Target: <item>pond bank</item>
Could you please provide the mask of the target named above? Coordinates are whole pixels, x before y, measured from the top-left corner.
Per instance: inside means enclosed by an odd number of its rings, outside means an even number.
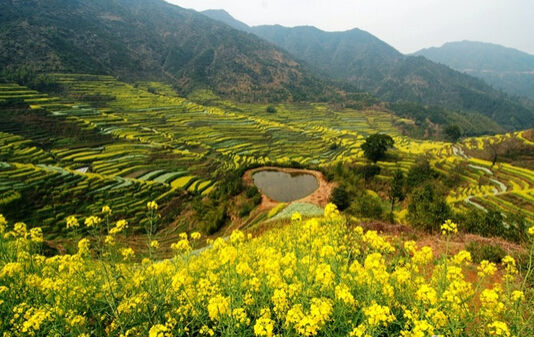
[[[301,202],[314,204],[323,208],[328,202],[331,194],[336,185],[334,182],[327,182],[324,176],[321,172],[312,170],[302,169],[284,168],[269,166],[266,167],[260,167],[246,171],[243,177],[244,183],[248,186],[254,186],[254,181],[252,177],[254,173],[267,170],[283,172],[291,174],[306,174],[313,175],[317,180],[319,186],[313,193],[303,198],[289,202],[288,204],[296,202]],[[263,193],[262,194],[262,201],[258,208],[259,211],[271,209],[280,203],[270,198]]]

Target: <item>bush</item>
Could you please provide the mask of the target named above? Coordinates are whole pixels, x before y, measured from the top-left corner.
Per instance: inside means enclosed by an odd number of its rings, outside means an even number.
[[[245,217],[249,215],[252,210],[253,210],[255,205],[253,203],[249,202],[244,202],[241,206],[239,211],[238,214],[241,217]]]
[[[370,181],[373,178],[381,172],[381,168],[379,166],[375,165],[365,165],[357,170],[359,174],[363,177],[366,182]]]
[[[441,225],[452,216],[452,211],[442,195],[437,194],[432,185],[428,184],[423,187],[416,190],[414,192],[410,199],[408,206],[408,221],[415,226],[431,232],[439,230]]]
[[[373,196],[366,192],[360,196],[353,201],[350,206],[350,213],[363,218],[381,219],[384,211],[381,201],[379,197]]]
[[[499,211],[491,210],[487,212],[477,209],[472,209],[465,213],[458,215],[458,221],[460,225],[460,230],[464,232],[482,235],[488,237],[497,236],[516,242],[520,242],[525,239],[526,224],[524,218],[520,215],[509,215],[505,221],[504,217]]]
[[[432,169],[429,162],[426,158],[419,158],[416,162],[409,170],[406,178],[406,184],[409,191],[419,186],[428,181],[439,177],[439,173]]]
[[[258,188],[255,186],[248,186],[245,192],[246,197],[250,199],[257,195],[260,195]]]
[[[466,246],[466,250],[470,252],[472,256],[472,258],[475,263],[479,263],[483,260],[487,260],[491,262],[497,263],[501,263],[502,259],[506,256],[506,252],[499,246],[494,245],[490,244],[483,244],[475,242],[471,242]]]
[[[339,186],[334,189],[331,196],[330,201],[336,205],[340,211],[342,211],[346,209],[350,206],[351,200],[348,193],[347,192],[346,188],[343,186]]]
[[[218,208],[213,209],[207,212],[203,217],[202,231],[207,234],[212,235],[218,231],[225,225],[229,218],[227,214],[226,205]]]
[[[268,107],[267,105],[266,112],[269,113],[276,113],[277,111],[277,110],[274,106],[270,105]]]

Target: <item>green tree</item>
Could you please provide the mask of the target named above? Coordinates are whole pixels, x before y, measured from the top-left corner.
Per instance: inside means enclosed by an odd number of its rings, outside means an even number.
[[[276,113],[277,111],[277,110],[274,106],[271,105],[267,106],[266,111],[266,112],[271,113]]]
[[[371,161],[376,163],[378,160],[383,159],[388,148],[393,147],[394,141],[389,135],[381,134],[376,133],[367,137],[365,142],[361,147],[364,152],[365,157]]]
[[[403,172],[399,169],[397,169],[394,174],[392,182],[389,190],[388,195],[391,202],[391,214],[393,211],[394,205],[396,201],[403,201],[406,195],[404,189],[405,184],[405,180]]]
[[[330,201],[336,205],[340,211],[342,211],[348,208],[350,204],[351,201],[348,193],[345,187],[343,186],[339,186],[334,189],[331,196]]]
[[[420,188],[416,189],[410,199],[408,207],[408,219],[414,226],[422,228],[428,231],[433,231],[438,230],[443,222],[451,217],[452,212],[444,197],[436,193],[436,192],[431,184],[427,184]]]
[[[377,165],[366,165],[358,169],[358,173],[363,177],[366,183],[367,183],[373,178],[381,172],[381,168]]]
[[[458,141],[458,139],[462,136],[462,132],[461,128],[457,125],[453,124],[446,127],[444,131],[447,139],[454,143]]]

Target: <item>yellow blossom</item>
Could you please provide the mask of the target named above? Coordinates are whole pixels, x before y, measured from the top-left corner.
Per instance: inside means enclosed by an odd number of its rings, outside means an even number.
[[[291,221],[294,222],[300,222],[302,219],[302,217],[300,213],[298,212],[294,212],[291,217]]]
[[[350,291],[349,287],[343,284],[341,284],[335,287],[335,298],[340,301],[348,305],[353,305],[355,304],[355,300],[353,296]]]
[[[35,227],[30,230],[30,238],[32,242],[39,243],[43,242],[43,233],[41,228],[39,227]]]
[[[131,248],[124,248],[120,251],[123,258],[125,260],[127,260],[133,257],[135,254],[134,250]]]
[[[109,234],[111,235],[115,235],[121,232],[126,228],[128,227],[128,222],[125,220],[120,220],[116,222],[115,227],[114,227],[109,230]]]
[[[74,216],[68,216],[66,220],[66,228],[68,229],[72,228],[79,227],[79,224],[77,218]]]
[[[152,326],[150,330],[149,331],[149,337],[166,337],[171,335],[169,330],[165,325],[159,324],[155,324],[157,325]]]
[[[458,266],[466,265],[467,264],[471,262],[472,262],[471,254],[468,251],[462,250],[452,257],[452,263]]]
[[[516,290],[512,292],[512,296],[511,297],[514,302],[517,302],[525,299],[525,295],[524,295],[523,291]]]
[[[78,243],[78,254],[81,256],[88,255],[89,253],[89,248],[90,244],[88,239],[86,238],[82,238]]]
[[[501,336],[508,337],[510,336],[510,332],[508,326],[505,322],[497,321],[495,321],[487,325],[489,332],[490,336]]]
[[[273,335],[274,325],[274,321],[270,319],[269,315],[264,315],[259,318],[256,322],[253,328],[255,336],[259,336],[272,337]]]
[[[110,216],[112,213],[111,209],[108,205],[102,207],[101,213],[106,216]]]
[[[487,276],[492,276],[497,270],[495,263],[490,262],[486,260],[483,260],[477,268],[479,277],[483,278]]]
[[[416,298],[420,301],[428,305],[435,305],[437,302],[437,293],[435,289],[426,284],[422,284],[419,288],[416,293]]]
[[[458,231],[457,224],[454,223],[450,220],[446,220],[444,224],[441,227],[442,235],[453,234],[457,233]]]
[[[152,240],[150,243],[150,247],[156,249],[160,248],[159,247],[159,242],[156,240]]]
[[[158,204],[154,201],[149,201],[147,204],[147,209],[150,211],[154,211],[158,210]]]
[[[381,326],[385,326],[389,323],[395,321],[395,316],[390,312],[390,308],[386,306],[382,306],[375,303],[363,309],[364,313],[367,318],[367,323],[368,321],[369,326],[374,327]]]
[[[93,216],[89,216],[91,217],[86,218],[84,222],[84,224],[88,227],[94,227],[100,224],[101,223],[101,219],[99,217]]]
[[[335,218],[339,216],[339,212],[336,205],[332,203],[328,203],[325,207],[324,212],[324,217],[328,219],[330,219]]]
[[[214,320],[214,321],[218,319],[222,316],[228,314],[229,314],[229,305],[230,301],[228,297],[220,296],[222,295],[218,295],[214,297],[212,297],[209,301],[209,303],[207,308],[210,319]]]
[[[0,234],[4,233],[5,229],[5,227],[7,224],[7,222],[5,218],[1,213],[0,216]]]
[[[186,239],[182,239],[175,243],[171,244],[171,249],[177,252],[177,253],[188,252],[192,250],[188,240]]]

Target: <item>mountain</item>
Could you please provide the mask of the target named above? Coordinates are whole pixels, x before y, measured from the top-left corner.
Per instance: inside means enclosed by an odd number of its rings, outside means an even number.
[[[287,100],[316,99],[322,95],[327,86],[286,52],[258,37],[231,28],[194,11],[184,9],[160,0],[28,0],[23,1],[5,0],[0,3],[0,68],[8,72],[25,67],[38,71],[107,74],[127,80],[158,80],[172,83],[183,92],[189,92],[198,87],[208,88],[226,97],[243,100]]]
[[[433,61],[447,65],[454,69],[471,75],[483,79],[494,86],[511,93],[534,99],[534,56],[518,50],[494,44],[488,43],[468,41],[462,41],[458,42],[449,42],[440,47],[434,47],[420,50],[414,55],[421,55]]]
[[[358,29],[339,32],[326,32],[313,27],[298,27],[290,28],[277,25],[250,27],[232,18],[228,13],[210,10],[204,14],[238,29],[252,33],[282,48],[328,77],[349,83],[380,98],[391,102],[408,101],[424,105],[441,105],[449,109],[463,111],[463,113],[476,112],[494,120],[507,129],[522,128],[534,125],[534,103],[521,101],[496,90],[482,80],[454,70],[446,66],[431,61],[421,56],[405,56],[392,47],[369,33]]]

